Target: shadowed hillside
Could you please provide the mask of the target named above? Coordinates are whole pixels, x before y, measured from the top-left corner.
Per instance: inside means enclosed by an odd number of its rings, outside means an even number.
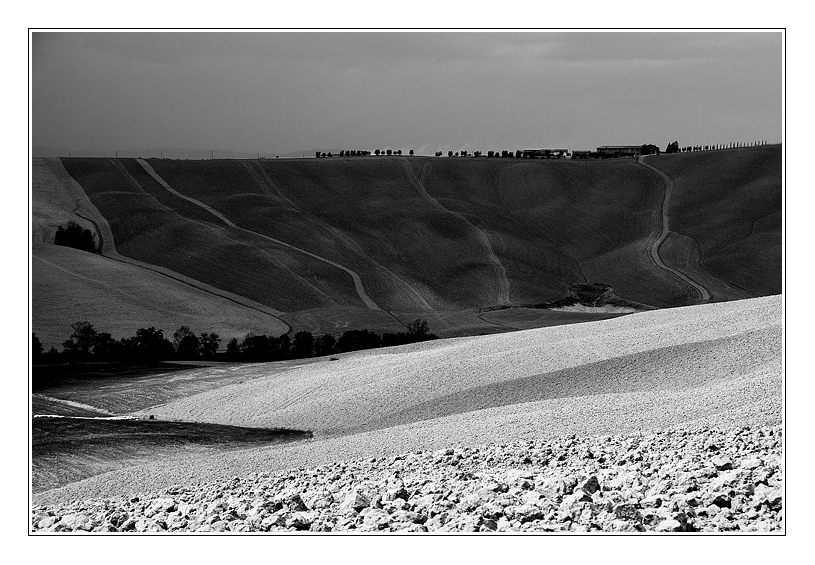
[[[781,191],[782,169],[780,146],[763,146],[755,148],[663,156],[648,161],[673,178],[675,189],[669,210],[672,232],[690,239],[685,247],[692,249],[701,268],[724,282],[733,293],[727,299],[780,293],[782,280],[782,195]]]
[[[105,221],[92,222],[104,244],[101,262],[117,254],[120,258],[261,306],[296,329],[335,333],[355,328],[394,331],[416,318],[427,318],[432,331],[444,336],[511,330],[512,311],[487,318],[479,310],[537,305],[562,299],[573,284],[600,283],[612,287],[616,296],[642,308],[679,306],[700,302],[700,293],[688,280],[707,289],[713,301],[781,293],[781,147],[767,147],[654,157],[642,163],[627,159],[589,162],[472,158],[383,157],[315,159],[194,161],[72,158],[34,160],[34,238],[47,248],[58,221],[76,216],[73,203],[81,199]],[[671,230],[660,243],[667,183],[674,182],[666,208]],[[44,294],[61,280],[51,276],[38,282]],[[38,315],[35,307],[34,331],[43,331],[48,317]],[[100,311],[94,325],[106,331],[106,318]],[[104,282],[110,289],[121,283],[112,277]],[[519,309],[524,319],[532,319],[527,310]],[[665,264],[654,263],[655,252]],[[86,286],[73,287],[81,295]]]

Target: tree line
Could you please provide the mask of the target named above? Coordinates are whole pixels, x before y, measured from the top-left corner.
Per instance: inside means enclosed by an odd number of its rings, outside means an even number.
[[[510,150],[503,150],[499,151],[495,150],[491,150],[487,151],[486,157],[491,158],[524,158],[524,151],[519,149],[514,151]],[[455,151],[450,150],[446,153],[448,157],[465,157],[469,156],[474,157],[481,157],[485,155],[480,151],[476,151],[468,152],[467,150]],[[444,155],[443,151],[436,151],[433,156],[440,157]]]
[[[360,156],[367,156],[371,154],[371,151],[355,150],[341,150],[338,155],[341,157]],[[401,149],[396,150],[388,149],[384,150],[380,149],[376,149],[372,152],[377,156],[382,155],[387,155],[389,156],[394,155],[401,156],[403,153]],[[329,158],[333,156],[332,152],[327,152],[315,151],[315,158]],[[409,156],[414,156],[414,150],[410,149],[408,152]]]
[[[745,142],[732,142],[724,144],[694,145],[680,147],[678,141],[671,142],[666,147],[665,153],[671,153],[692,152],[716,150],[736,148],[762,146],[767,144],[766,140],[761,141]]]
[[[315,336],[309,331],[297,331],[291,339],[287,333],[277,336],[248,334],[243,340],[229,339],[224,352],[220,351],[221,337],[215,332],[205,332],[197,335],[187,326],[182,326],[167,339],[162,330],[153,327],[139,329],[134,336],[116,340],[109,333],[97,331],[89,321],[78,321],[71,325],[72,332],[69,338],[62,343],[62,352],[53,347],[46,353],[36,333],[32,333],[32,360],[34,364],[42,364],[96,361],[151,362],[178,360],[272,361],[330,355],[359,350],[400,345],[438,339],[437,335],[431,333],[426,320],[417,319],[409,325],[406,332],[380,334],[366,329],[345,331],[338,339],[330,334]]]

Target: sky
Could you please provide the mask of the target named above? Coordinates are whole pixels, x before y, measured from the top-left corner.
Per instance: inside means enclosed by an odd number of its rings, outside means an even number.
[[[280,154],[317,149],[414,149],[417,153],[557,147],[588,149],[603,145],[654,143],[661,147],[676,139],[681,145],[782,140],[782,32],[404,32],[35,32],[31,33],[31,145],[73,150],[120,151],[171,147]]]

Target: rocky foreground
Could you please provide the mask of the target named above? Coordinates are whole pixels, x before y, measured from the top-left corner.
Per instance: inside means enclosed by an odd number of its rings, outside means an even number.
[[[687,428],[633,436],[564,437],[552,440],[453,448],[339,463],[284,472],[255,474],[226,481],[173,487],[161,492],[134,497],[90,500],[57,506],[36,506],[32,511],[32,530],[40,532],[462,532],[774,532],[783,531],[782,426],[731,429]]]

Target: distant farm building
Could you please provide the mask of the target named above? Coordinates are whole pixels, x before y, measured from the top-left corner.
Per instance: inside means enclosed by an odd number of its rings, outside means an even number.
[[[556,148],[558,149],[525,149],[522,153],[522,158],[563,158],[567,156],[570,151],[567,149]]]
[[[643,155],[659,154],[660,152],[659,148],[652,144],[645,144],[640,146],[602,146],[597,148],[597,153],[602,157],[631,157]]]

